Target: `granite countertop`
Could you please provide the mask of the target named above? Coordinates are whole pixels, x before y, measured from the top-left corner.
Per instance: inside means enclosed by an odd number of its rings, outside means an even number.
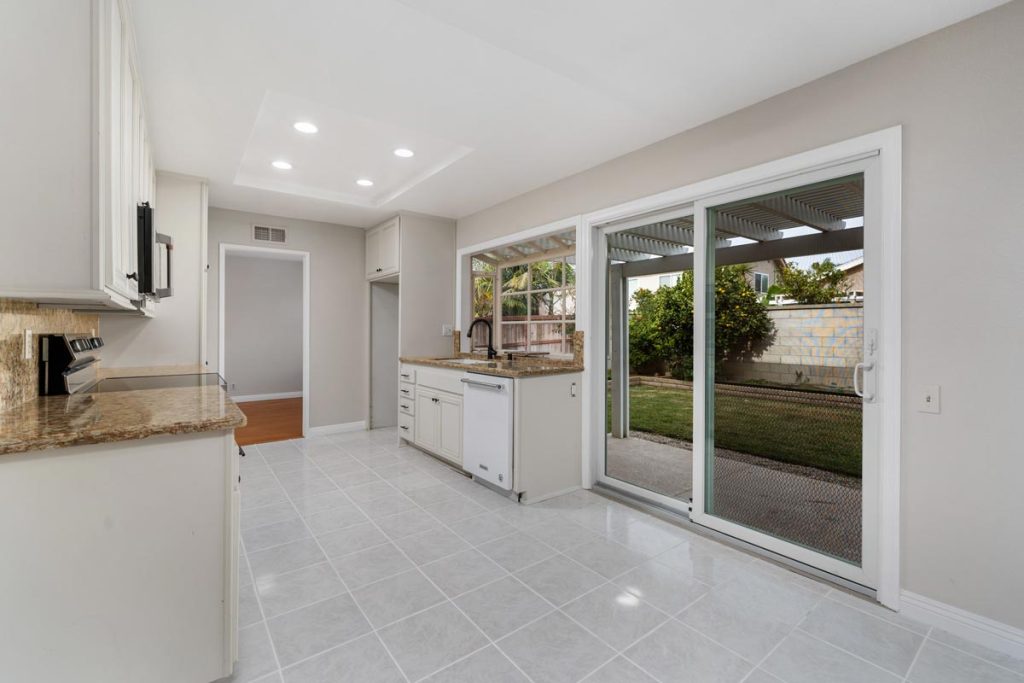
[[[246,425],[246,417],[220,386],[209,385],[41,397],[0,413],[0,455],[63,447],[140,439],[156,435],[181,434],[232,429]]]
[[[400,357],[401,362],[410,364],[431,366],[510,378],[523,378],[583,372],[583,364],[568,360],[518,357],[512,361],[499,358],[488,361],[485,356],[462,354],[457,358]],[[461,362],[469,359],[483,362],[466,363]]]

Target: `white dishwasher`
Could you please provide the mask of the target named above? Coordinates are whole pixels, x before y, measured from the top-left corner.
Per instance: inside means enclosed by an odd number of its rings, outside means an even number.
[[[464,385],[463,404],[463,470],[504,490],[512,489],[513,439],[513,379],[473,373],[467,373],[461,380]]]

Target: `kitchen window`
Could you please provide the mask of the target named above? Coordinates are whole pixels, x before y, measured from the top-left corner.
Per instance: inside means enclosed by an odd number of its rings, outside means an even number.
[[[572,355],[572,336],[575,331],[576,303],[576,275],[574,254],[552,257],[543,257],[530,261],[519,260],[509,265],[474,257],[472,261],[472,295],[473,319],[485,318],[494,324],[494,347],[503,351],[544,352],[554,355]],[[486,346],[486,330],[479,327],[474,331],[473,348]]]

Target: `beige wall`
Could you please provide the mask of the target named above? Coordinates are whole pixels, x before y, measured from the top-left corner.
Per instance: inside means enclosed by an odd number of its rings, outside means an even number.
[[[401,213],[400,295],[400,336],[399,355],[404,356],[447,356],[453,351],[452,337],[441,336],[442,325],[454,325],[455,277],[455,221],[418,214]]]
[[[201,312],[207,189],[205,182],[199,179],[169,174],[158,174],[154,210],[154,226],[157,232],[173,237],[172,267],[171,271],[173,295],[156,304],[154,317],[148,318],[118,314],[102,315],[104,341],[103,366],[121,368],[151,366],[195,366],[201,362]]]
[[[251,234],[253,223],[287,228],[288,243],[280,248],[310,252],[310,423],[312,427],[358,422],[366,419],[367,302],[368,298],[364,277],[365,231],[358,228],[212,208],[209,212],[209,279],[207,345],[211,369],[217,366],[218,324],[219,249],[221,243],[254,245]]]
[[[301,260],[286,260],[230,254],[226,257],[225,276],[225,362],[224,375],[233,396],[302,392],[303,270]]]
[[[1020,223],[1024,205],[1024,1],[1009,4],[723,118],[458,221],[459,247],[704,179],[895,125],[903,124],[903,321],[902,584],[905,589],[1017,627],[1024,627],[1024,543],[1022,539],[1024,460],[1021,455],[1019,383],[1024,374],[1024,354],[1019,353],[1024,321],[1018,283],[1024,236]],[[917,413],[914,400],[924,384],[942,385],[942,415]]]

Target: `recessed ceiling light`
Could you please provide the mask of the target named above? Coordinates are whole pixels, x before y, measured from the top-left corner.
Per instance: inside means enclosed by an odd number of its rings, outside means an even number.
[[[306,134],[314,134],[318,132],[318,127],[311,122],[305,121],[297,121],[293,126],[297,131]]]
[[[409,158],[414,156],[414,152],[410,149],[406,148],[398,148],[393,151],[394,155],[403,158]]]
[[[272,162],[272,166],[277,169],[282,170],[290,170],[293,168],[291,163],[287,161],[283,160],[276,160]]]
[[[370,187],[374,185],[374,183],[372,180],[365,178],[357,179],[356,184],[362,187]]]

